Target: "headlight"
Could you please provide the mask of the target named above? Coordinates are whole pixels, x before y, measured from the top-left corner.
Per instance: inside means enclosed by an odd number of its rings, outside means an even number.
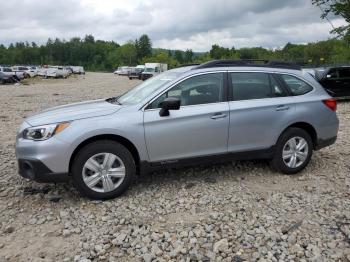
[[[35,127],[31,127],[24,130],[22,134],[24,139],[34,140],[36,141],[40,141],[48,139],[53,136],[61,132],[71,124],[69,122],[65,122],[63,123],[54,124],[39,126]]]

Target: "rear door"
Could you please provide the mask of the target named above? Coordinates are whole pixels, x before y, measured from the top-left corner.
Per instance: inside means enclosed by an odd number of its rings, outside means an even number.
[[[229,117],[229,108],[225,91],[226,81],[226,75],[223,71],[222,72],[208,73],[192,76],[175,85],[171,89],[160,96],[147,107],[144,112],[144,118],[145,138],[150,161],[154,162],[179,159],[225,153],[227,152],[227,148]],[[175,97],[181,99],[181,105],[179,110],[171,110],[169,116],[163,117],[159,116],[159,103],[163,101],[165,97]]]
[[[291,120],[295,111],[295,107],[293,97],[289,96],[289,92],[284,87],[281,81],[273,74],[262,72],[229,72],[229,80],[230,100],[229,104],[230,112],[229,138],[228,143],[228,152],[235,152],[252,151],[271,148],[275,143],[277,138],[281,132],[288,124]]]

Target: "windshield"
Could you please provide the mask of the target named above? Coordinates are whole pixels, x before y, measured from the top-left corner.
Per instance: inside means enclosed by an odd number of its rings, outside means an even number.
[[[147,68],[146,67],[145,72],[154,72],[154,68]]]
[[[154,77],[153,77],[132,89],[118,98],[118,102],[121,104],[136,104],[142,101],[153,93],[160,89],[163,85],[175,79],[179,74],[179,72],[166,72]]]

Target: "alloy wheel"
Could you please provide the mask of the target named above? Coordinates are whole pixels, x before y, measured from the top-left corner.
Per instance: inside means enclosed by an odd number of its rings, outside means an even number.
[[[125,166],[122,160],[117,156],[111,153],[100,153],[94,155],[87,160],[84,165],[82,171],[82,177],[85,184],[93,191],[103,193],[112,191],[118,187],[123,181],[125,177]]]
[[[283,148],[282,154],[283,162],[290,168],[296,168],[302,165],[305,161],[307,159],[309,150],[307,141],[304,138],[300,137],[293,137],[287,141]]]

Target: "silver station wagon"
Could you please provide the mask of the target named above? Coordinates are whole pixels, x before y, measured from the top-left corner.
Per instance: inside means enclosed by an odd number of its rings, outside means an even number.
[[[16,148],[20,176],[40,182],[59,182],[72,179],[77,189],[84,195],[94,199],[105,199],[117,197],[129,187],[135,175],[160,168],[227,160],[262,159],[270,160],[271,167],[280,172],[288,174],[297,173],[307,166],[314,151],[332,144],[336,141],[339,123],[336,113],[336,103],[312,76],[303,72],[298,65],[292,63],[267,61],[217,60],[198,65],[187,66],[167,71],[142,83],[121,96],[100,100],[83,102],[52,108],[27,118],[21,126],[17,135]]]

